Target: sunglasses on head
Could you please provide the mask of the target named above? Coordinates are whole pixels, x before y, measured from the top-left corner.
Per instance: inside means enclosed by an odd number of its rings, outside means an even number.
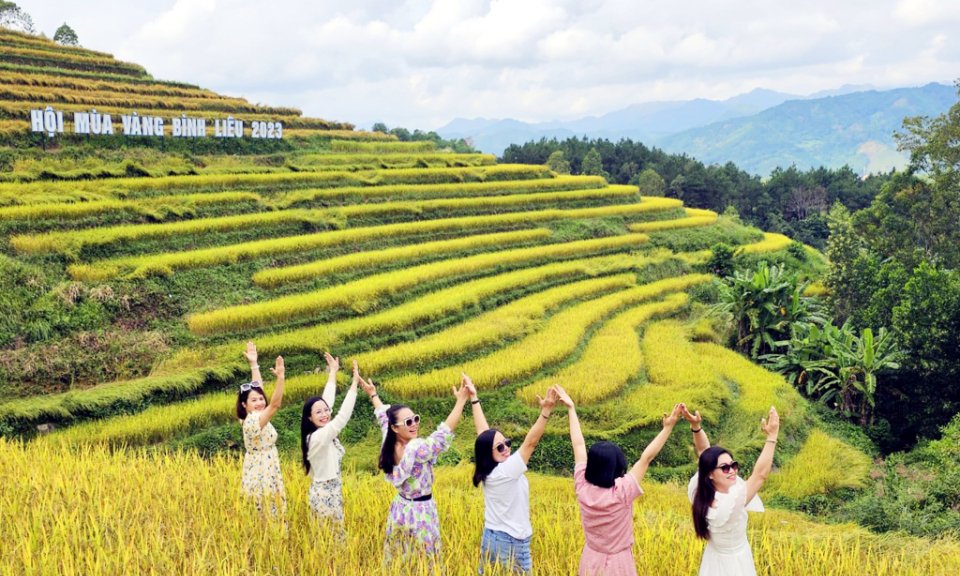
[[[420,414],[414,414],[414,416],[409,418],[405,419],[402,424],[409,428],[415,424],[419,424],[420,420]]]
[[[716,467],[715,469],[721,470],[724,474],[728,474],[732,469],[734,472],[738,471],[738,463],[735,461],[728,464],[724,464]]]
[[[500,443],[495,446],[496,451],[501,454],[505,452],[505,450],[510,448],[512,444],[512,439],[506,439]]]
[[[245,392],[250,390],[254,388],[258,388],[262,387],[262,383],[259,381],[251,381],[253,382],[244,383],[240,385],[240,391]]]

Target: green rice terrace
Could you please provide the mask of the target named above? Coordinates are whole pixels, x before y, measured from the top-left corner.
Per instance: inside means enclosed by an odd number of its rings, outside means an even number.
[[[298,110],[255,105],[190,85],[153,79],[140,67],[97,52],[60,46],[37,37],[0,30],[0,215],[3,318],[0,322],[0,435],[36,442],[119,447],[194,448],[206,454],[241,450],[242,442],[234,411],[236,384],[250,378],[241,354],[248,339],[257,343],[262,363],[282,353],[288,365],[284,407],[275,420],[281,451],[296,459],[301,401],[319,392],[325,380],[323,351],[358,362],[380,387],[384,401],[409,401],[433,426],[447,413],[450,388],[464,371],[477,383],[489,419],[510,435],[522,435],[537,414],[535,394],[558,382],[576,399],[588,441],[614,439],[632,459],[659,429],[661,413],[680,400],[701,411],[715,441],[734,452],[749,469],[764,443],[756,427],[771,405],[776,405],[784,421],[776,472],[763,493],[769,502],[789,507],[811,498],[842,498],[866,485],[875,449],[862,433],[805,398],[783,378],[726,347],[732,327],[712,310],[720,293],[709,263],[718,242],[734,247],[743,266],[783,262],[813,281],[827,265],[820,252],[742,224],[738,218],[686,206],[678,199],[642,196],[635,186],[609,185],[602,177],[558,175],[544,166],[499,164],[494,156],[441,149],[431,141],[402,141],[381,132],[356,131],[351,124],[303,117]],[[284,122],[284,140],[199,141],[100,139],[67,134],[52,139],[30,132],[29,110],[48,105],[68,111],[177,114]],[[369,405],[362,399],[344,434],[347,466],[372,472],[380,439]],[[552,421],[530,467],[543,472],[568,474],[571,467],[566,419]],[[695,468],[688,434],[676,433],[650,473],[658,480],[685,480]],[[471,459],[473,436],[464,432],[441,462],[450,465]]]
[[[756,260],[797,260],[786,252],[790,239],[749,228],[710,211],[687,208],[677,199],[641,196],[635,186],[608,185],[602,177],[558,175],[542,166],[498,164],[491,155],[454,153],[429,141],[401,142],[386,134],[354,131],[349,124],[304,118],[295,110],[255,106],[192,86],[154,80],[136,65],[6,31],[0,33],[3,135],[21,149],[0,186],[6,320],[2,336],[7,353],[0,431],[30,438],[45,424],[56,430],[48,437],[71,443],[190,446],[212,451],[238,448],[239,433],[232,414],[235,383],[248,377],[241,353],[247,340],[255,340],[264,359],[283,354],[290,368],[280,444],[294,448],[298,404],[322,385],[322,351],[357,360],[381,384],[385,399],[415,399],[432,418],[444,411],[450,386],[463,370],[474,378],[496,419],[523,429],[534,412],[534,395],[551,383],[561,383],[580,404],[590,437],[616,439],[633,450],[658,427],[663,406],[682,400],[700,409],[720,442],[741,453],[761,448],[752,429],[772,403],[779,407],[790,430],[780,466],[801,466],[838,447],[851,468],[819,467],[821,478],[804,486],[773,483],[783,495],[796,498],[861,485],[870,461],[844,438],[821,431],[819,415],[786,382],[724,347],[726,328],[707,311],[716,297],[715,278],[705,271],[711,247],[721,240]],[[288,139],[230,153],[162,149],[155,143],[117,150],[51,137],[47,153],[35,153],[40,134],[30,134],[28,111],[41,103],[68,110],[195,110],[211,118],[232,114],[283,120]],[[565,469],[566,425],[558,423],[535,458],[536,468]],[[345,437],[366,449],[347,451],[370,465],[378,438],[371,418],[353,418]],[[691,470],[689,454],[678,442],[660,458],[662,478]],[[448,459],[468,458],[471,441],[466,437]],[[822,256],[808,248],[810,276],[822,267]]]

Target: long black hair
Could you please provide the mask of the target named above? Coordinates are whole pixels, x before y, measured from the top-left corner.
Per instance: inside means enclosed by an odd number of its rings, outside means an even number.
[[[473,484],[476,488],[480,483],[485,481],[486,477],[491,473],[498,464],[494,459],[492,454],[495,437],[498,430],[492,428],[485,431],[478,436],[475,442],[475,472],[473,476]]]
[[[610,441],[600,441],[593,445],[588,452],[587,463],[585,478],[589,483],[604,488],[610,488],[614,486],[616,480],[626,474],[627,468],[626,458],[620,447]]]
[[[301,444],[303,465],[307,474],[309,474],[311,466],[308,458],[309,444],[309,436],[318,429],[311,420],[312,409],[315,403],[319,401],[324,403],[329,408],[325,401],[320,397],[310,397],[305,403],[302,410],[301,429]]]
[[[256,386],[239,392],[236,407],[236,411],[238,418],[242,421],[246,419],[247,415],[247,411],[243,404],[247,401],[250,393],[256,391],[264,397],[267,405],[269,405],[269,399],[261,386]]]
[[[381,449],[378,464],[378,468],[386,474],[392,474],[393,470],[396,465],[395,451],[397,436],[391,426],[399,424],[396,420],[396,414],[400,411],[410,407],[400,404],[394,404],[386,412],[386,416],[390,425],[387,428],[386,434]]]
[[[697,537],[705,540],[709,539],[709,529],[707,519],[707,514],[716,496],[716,489],[710,476],[716,468],[720,457],[724,454],[730,454],[727,450],[718,446],[714,446],[707,449],[700,455],[698,467],[698,483],[692,506],[692,512],[694,527]]]

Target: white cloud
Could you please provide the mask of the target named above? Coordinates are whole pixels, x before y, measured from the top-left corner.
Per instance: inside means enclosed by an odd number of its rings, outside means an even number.
[[[648,100],[728,97],[760,87],[795,93],[808,93],[847,84],[901,85],[953,79],[960,64],[959,42],[960,0],[809,0],[801,5],[783,0],[689,0],[679,3],[643,0],[358,0],[348,3],[325,0],[173,0],[131,4],[115,0],[92,0],[82,3],[54,0],[20,2],[48,35],[65,19],[76,29],[83,44],[144,65],[153,75],[196,83],[222,92],[280,106],[295,106],[314,116],[363,123],[382,119],[389,124],[433,129],[455,117],[508,117],[536,121],[596,115]]]

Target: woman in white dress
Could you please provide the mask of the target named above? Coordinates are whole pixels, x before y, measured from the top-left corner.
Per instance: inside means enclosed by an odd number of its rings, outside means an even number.
[[[775,408],[771,407],[768,417],[761,420],[761,428],[768,438],[749,479],[744,480],[738,476],[738,464],[728,451],[718,446],[711,448],[698,411],[692,415],[684,405],[681,413],[690,422],[699,458],[698,473],[692,478],[688,487],[688,495],[691,502],[694,526],[697,536],[707,541],[698,576],[756,576],[756,569],[746,532],[748,517],[747,511],[763,512],[764,508],[757,494],[771,472],[779,428],[779,417]]]

